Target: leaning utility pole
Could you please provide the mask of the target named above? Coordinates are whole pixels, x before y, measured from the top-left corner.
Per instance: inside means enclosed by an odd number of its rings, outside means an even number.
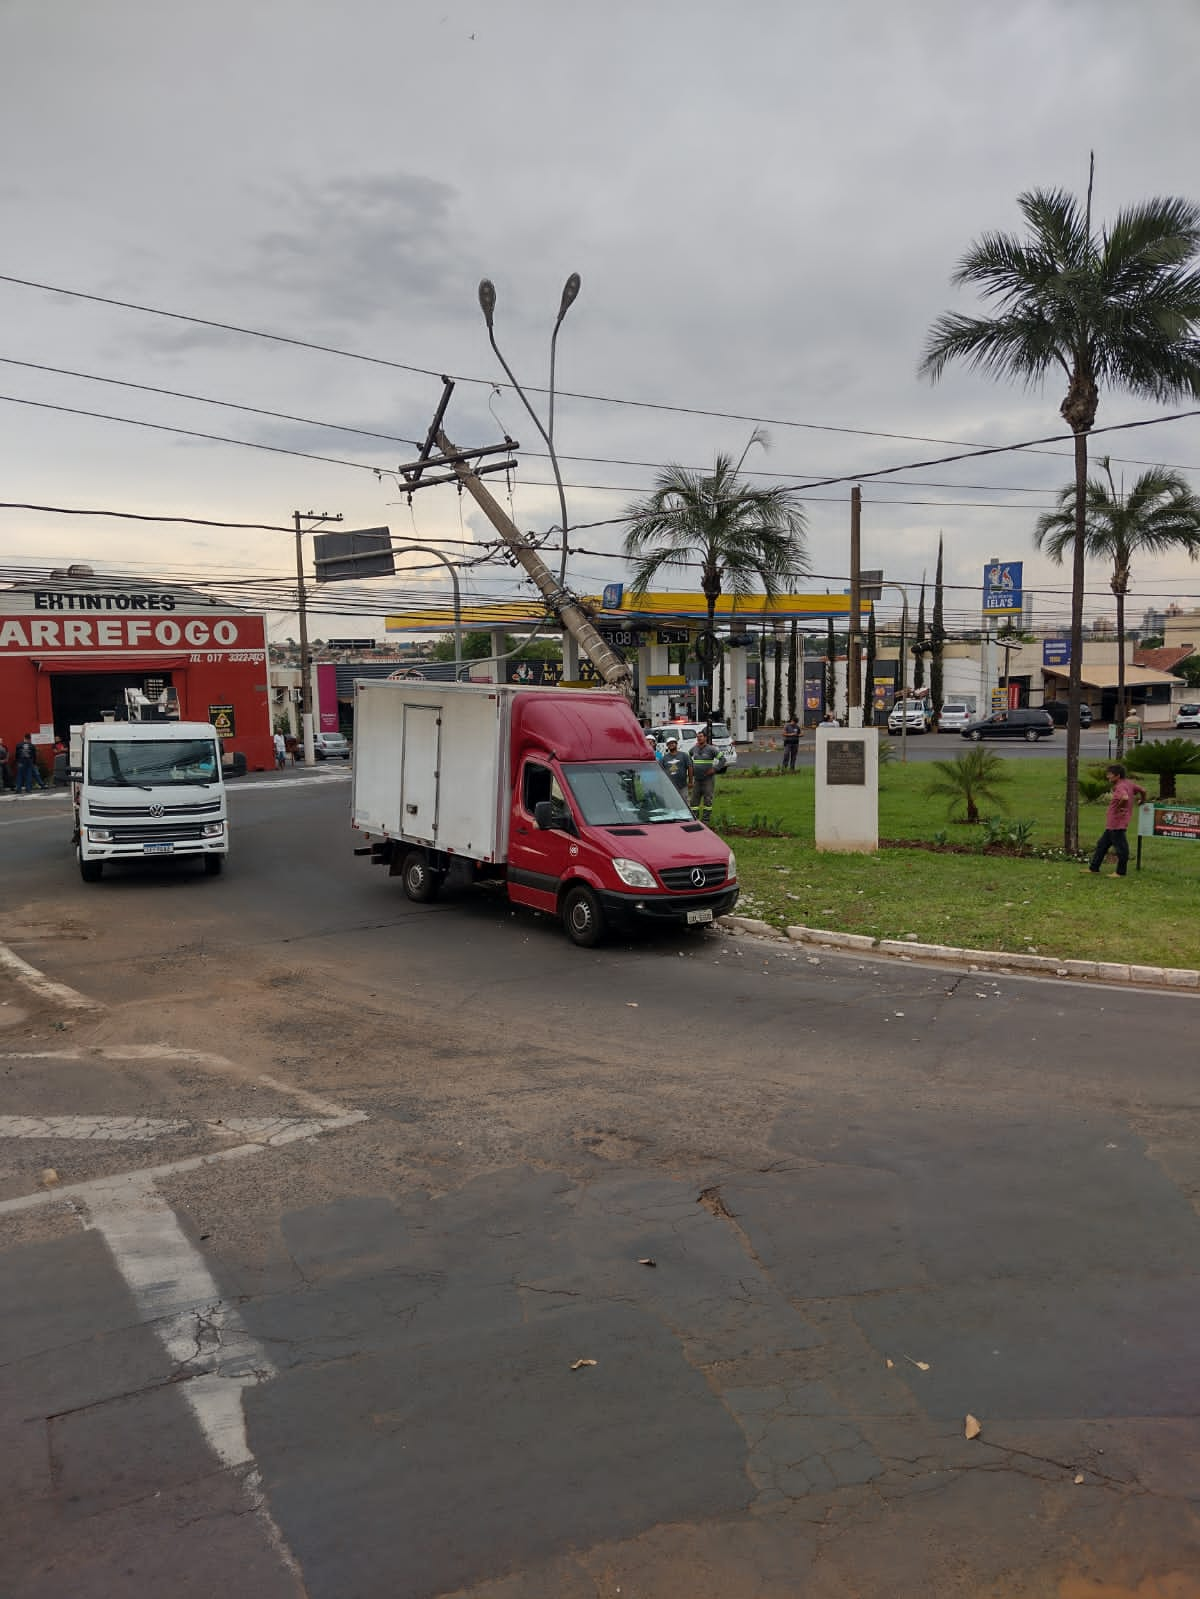
[[[509,518],[443,431],[438,430],[437,443],[445,459],[450,460],[458,480],[481,508],[512,554],[542,595],[549,609],[559,617],[568,632],[596,667],[606,685],[632,698],[633,676],[631,668],[603,639],[570,590],[560,584],[528,540]]]

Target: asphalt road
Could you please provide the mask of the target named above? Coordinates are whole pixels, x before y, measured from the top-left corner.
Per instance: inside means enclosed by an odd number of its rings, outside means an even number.
[[[316,1599],[756,1599],[965,1595],[1191,1599],[1200,1593],[1200,1233],[1196,999],[828,956],[709,933],[576,950],[549,920],[483,895],[417,907],[353,849],[343,772],[252,778],[231,792],[235,855],[219,880],[157,861],[86,886],[77,878],[62,797],[0,802],[6,943],[49,977],[103,1003],[93,1011],[0,979],[0,1593],[18,1599],[225,1592]]]
[[[896,757],[916,762],[951,759],[974,745],[957,734],[913,734],[905,740],[899,734],[887,735]],[[1057,758],[1065,761],[1066,737],[1064,728],[1057,728],[1050,737],[1031,744],[1022,739],[986,740],[979,747],[993,750],[1006,758],[1027,759]],[[1105,725],[1097,724],[1081,733],[1080,746],[1081,760],[1087,764],[1112,759]],[[756,765],[777,768],[782,762],[782,751],[776,750],[743,750],[739,752],[739,766]],[[812,765],[815,758],[815,738],[813,730],[807,730],[800,742],[798,765]],[[1190,729],[1153,729],[1147,738],[1156,740],[1179,737],[1200,742],[1200,732]]]

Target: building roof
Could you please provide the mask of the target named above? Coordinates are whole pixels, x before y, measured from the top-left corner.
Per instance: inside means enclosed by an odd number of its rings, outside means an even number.
[[[1126,665],[1124,673],[1125,688],[1170,685],[1183,681],[1169,672],[1157,671],[1136,665]],[[1111,666],[1094,668],[1090,671],[1081,671],[1080,682],[1090,688],[1114,688],[1118,687],[1117,668],[1115,664]],[[1069,667],[1044,667],[1046,676],[1060,678],[1066,681],[1069,677]]]
[[[1172,672],[1196,651],[1192,643],[1179,646],[1161,647],[1153,649],[1135,649],[1133,659],[1136,666],[1163,672]]]

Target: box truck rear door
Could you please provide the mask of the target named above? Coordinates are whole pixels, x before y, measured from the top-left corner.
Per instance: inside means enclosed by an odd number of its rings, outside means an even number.
[[[401,772],[401,828],[405,836],[432,844],[436,842],[438,814],[440,735],[440,707],[408,704],[404,708],[403,733],[403,756]]]

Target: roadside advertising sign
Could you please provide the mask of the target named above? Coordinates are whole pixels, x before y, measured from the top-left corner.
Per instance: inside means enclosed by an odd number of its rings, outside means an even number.
[[[1018,614],[1022,608],[1023,562],[1004,562],[994,561],[985,566],[983,576],[983,615],[988,616]]]
[[[1070,639],[1043,639],[1043,668],[1058,668],[1070,666]]]

